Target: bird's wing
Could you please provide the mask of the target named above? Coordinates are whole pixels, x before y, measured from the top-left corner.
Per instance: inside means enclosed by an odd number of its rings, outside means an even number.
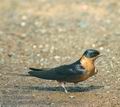
[[[58,67],[60,68],[55,68],[55,72],[58,80],[59,79],[65,80],[67,78],[73,76],[71,77],[78,75],[79,75],[79,76],[84,74],[85,73],[85,69],[83,68],[79,65],[66,65],[62,66]]]
[[[57,67],[47,70],[41,69],[39,71],[35,69],[32,69],[29,73],[30,75],[40,78],[51,80],[66,80],[66,78],[73,76],[79,75],[83,75],[85,73],[85,69],[81,67],[83,66],[80,65],[80,63],[75,63],[68,65],[64,65]]]

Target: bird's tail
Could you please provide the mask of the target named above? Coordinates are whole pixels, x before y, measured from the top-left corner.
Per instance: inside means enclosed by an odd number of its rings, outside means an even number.
[[[30,70],[35,71],[43,71],[43,69],[31,68],[29,68]]]
[[[53,74],[47,70],[45,69],[40,69],[32,68],[28,68],[31,70],[27,73],[31,74],[29,75],[32,76],[44,79],[53,80],[54,74]]]

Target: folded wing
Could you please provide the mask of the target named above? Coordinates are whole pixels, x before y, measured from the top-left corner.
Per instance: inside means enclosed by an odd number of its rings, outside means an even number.
[[[32,76],[33,76],[44,79],[50,80],[65,81],[70,77],[73,76],[71,77],[78,75],[83,75],[85,73],[85,69],[83,68],[79,62],[77,62],[69,65],[65,65],[50,69],[40,69],[30,68],[31,71],[27,72]]]

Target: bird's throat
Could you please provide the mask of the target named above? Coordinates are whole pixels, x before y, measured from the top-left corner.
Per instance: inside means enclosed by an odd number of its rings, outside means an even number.
[[[87,58],[83,56],[80,61],[81,61],[81,64],[85,69],[87,73],[91,73],[94,72],[95,68],[94,64],[94,60],[90,58]]]

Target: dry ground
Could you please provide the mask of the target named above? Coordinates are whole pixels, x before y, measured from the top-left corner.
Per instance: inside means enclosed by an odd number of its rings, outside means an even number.
[[[120,4],[119,0],[56,0],[0,0],[0,66],[0,103],[1,107],[40,107],[105,107],[120,107]],[[41,68],[46,67],[52,67],[57,66],[60,64],[68,63],[74,61],[79,58],[82,53],[89,48],[94,48],[100,50],[105,56],[96,61],[96,65],[99,70],[99,72],[96,76],[91,78],[84,82],[77,84],[78,85],[68,84],[66,85],[69,92],[68,95],[64,93],[62,88],[54,81],[47,81],[40,79],[29,77],[21,76],[27,73],[29,67],[37,67]]]

